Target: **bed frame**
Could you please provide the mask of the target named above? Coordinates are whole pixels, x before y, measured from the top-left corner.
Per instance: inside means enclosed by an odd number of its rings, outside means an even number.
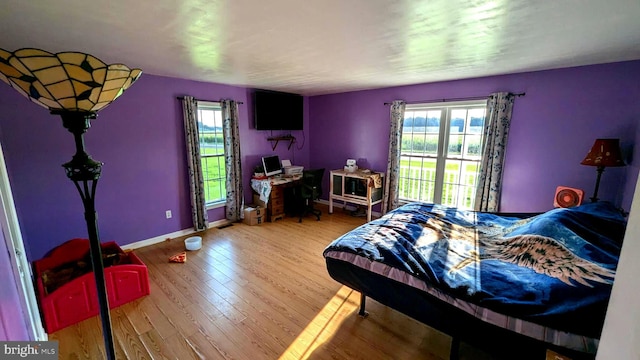
[[[327,269],[333,279],[361,293],[360,316],[366,316],[366,296],[453,337],[449,359],[458,359],[460,341],[464,342],[482,350],[499,359],[523,359],[540,360],[545,359],[547,350],[551,350],[573,360],[595,360],[595,354],[589,354],[552,345],[485,322],[443,301],[410,286],[368,271],[341,260],[326,258]]]

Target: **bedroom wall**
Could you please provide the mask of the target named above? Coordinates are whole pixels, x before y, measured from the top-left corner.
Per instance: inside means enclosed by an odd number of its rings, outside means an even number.
[[[579,164],[596,137],[619,137],[627,155],[639,151],[632,146],[640,138],[637,120],[640,112],[639,89],[640,61],[629,62],[380,89],[312,97],[306,100],[305,131],[292,133],[299,139],[289,152],[281,143],[275,153],[307,167],[341,168],[347,158],[357,158],[362,166],[384,171],[386,167],[388,135],[388,107],[382,104],[397,98],[411,101],[484,95],[496,91],[527,92],[526,96],[516,100],[507,155],[502,210],[507,211],[542,211],[551,208],[553,193],[557,184],[583,188],[589,197],[595,183],[595,169]],[[94,158],[105,163],[97,194],[97,206],[102,240],[114,240],[123,245],[191,227],[181,108],[176,96],[187,94],[203,99],[232,98],[245,103],[240,106],[240,126],[245,198],[250,201],[249,176],[262,155],[274,153],[266,139],[271,133],[253,130],[251,99],[247,88],[184,80],[143,74],[140,80],[120,98],[100,113],[86,136],[87,149]],[[0,83],[0,140],[5,148],[6,159],[28,255],[31,260],[39,258],[55,246],[73,237],[86,237],[86,232],[79,196],[59,165],[69,160],[74,151],[71,135],[60,125],[60,119],[28,101],[8,86]],[[624,168],[608,168],[603,175],[599,197],[629,209],[638,168],[637,161]],[[212,222],[225,216],[222,208],[209,211]],[[166,209],[173,210],[173,219],[164,219]],[[325,176],[325,196],[328,189],[328,176]]]
[[[620,138],[623,150],[630,158],[637,140],[638,122],[640,118],[640,61],[626,62],[453,81],[310,97],[310,152],[311,166],[332,169],[342,168],[347,158],[357,158],[359,166],[385,172],[388,154],[389,110],[383,103],[398,99],[413,102],[434,99],[484,96],[496,91],[527,92],[525,97],[516,98],[506,156],[501,211],[545,211],[552,208],[555,189],[560,184],[584,189],[586,197],[592,196],[596,177],[595,168],[579,165],[596,138],[607,137]],[[638,169],[638,161],[624,168],[607,168],[603,174],[598,198],[613,202],[629,211]],[[328,195],[328,177],[325,176],[324,197]]]
[[[141,78],[121,97],[101,112],[85,136],[87,150],[92,157],[105,163],[97,190],[96,203],[101,239],[124,245],[192,227],[181,104],[177,96],[188,95],[207,100],[230,98],[245,103],[239,106],[239,122],[245,199],[251,202],[250,175],[262,156],[275,153],[284,159],[288,158],[297,164],[308,165],[308,130],[291,132],[300,140],[289,151],[281,143],[274,152],[266,139],[272,132],[253,130],[253,114],[250,90],[242,87],[192,81],[143,74]],[[67,179],[61,165],[70,160],[74,152],[73,137],[62,127],[60,118],[49,114],[47,110],[32,103],[2,82],[0,86],[0,137],[5,153],[7,166],[29,260],[39,259],[54,247],[74,237],[87,237],[80,197],[71,181]],[[224,208],[209,210],[209,221],[224,219]],[[173,210],[173,219],[165,219],[165,210]],[[308,117],[305,112],[305,129],[308,129]]]

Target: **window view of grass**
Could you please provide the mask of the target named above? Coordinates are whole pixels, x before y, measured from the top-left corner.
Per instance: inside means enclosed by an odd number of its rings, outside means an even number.
[[[433,195],[434,197],[436,178],[436,159],[431,159],[402,157],[400,163],[400,180],[399,188],[400,198],[405,200],[416,201],[434,202]],[[479,168],[479,162],[472,161],[448,160],[446,163],[443,183],[442,198],[441,203],[445,205],[456,206],[469,209],[473,208],[473,203],[475,196],[476,179]]]
[[[448,110],[444,107],[435,109],[409,109],[405,113],[402,137],[399,182],[400,199],[407,201],[421,201],[432,202],[469,209],[473,209],[482,145],[482,133],[484,126],[484,107],[452,108]],[[442,120],[448,127],[444,136],[448,136],[446,149],[438,149]],[[437,174],[437,161],[444,161],[443,174]],[[441,184],[441,194],[436,193],[437,183]]]
[[[224,140],[222,130],[222,119],[220,107],[199,107],[198,114],[199,136],[199,140],[201,161],[205,191],[205,198],[207,204],[220,202],[226,200],[226,175],[224,151]]]
[[[203,178],[205,186],[205,198],[207,203],[220,201],[226,199],[226,174],[224,153],[218,155],[218,149],[205,148],[201,147],[201,161],[203,174]]]

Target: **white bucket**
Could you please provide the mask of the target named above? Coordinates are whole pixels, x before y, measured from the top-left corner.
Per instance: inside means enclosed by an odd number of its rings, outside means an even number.
[[[195,237],[190,237],[184,240],[185,244],[186,250],[197,250],[201,249],[202,245],[202,237],[198,236],[193,236]]]

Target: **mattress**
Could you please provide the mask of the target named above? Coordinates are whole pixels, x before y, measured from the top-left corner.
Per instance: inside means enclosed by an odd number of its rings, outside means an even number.
[[[397,209],[336,239],[324,251],[324,257],[350,264],[371,274],[381,275],[445,302],[478,319],[540,341],[586,353],[594,353],[597,348],[626,224],[623,216],[612,204],[600,202],[569,209],[558,209],[524,219],[460,210],[433,204],[413,203]],[[366,282],[365,275],[361,274],[357,282]]]

